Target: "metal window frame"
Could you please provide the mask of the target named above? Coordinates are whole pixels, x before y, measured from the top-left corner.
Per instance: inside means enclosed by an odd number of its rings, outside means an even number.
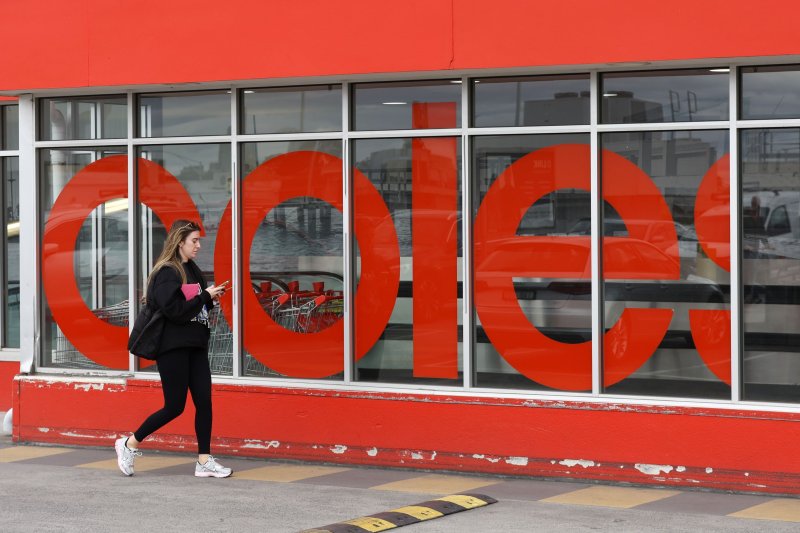
[[[20,373],[29,373],[33,371],[40,360],[40,339],[41,323],[40,304],[41,290],[39,245],[40,241],[39,214],[39,186],[37,174],[37,154],[35,146],[36,117],[35,100],[33,94],[22,94],[18,98],[19,112],[20,223],[20,294],[34,295],[33,298],[20,298]]]
[[[241,205],[241,179],[238,164],[241,145],[245,142],[311,140],[342,140],[343,163],[345,303],[344,380],[340,382],[289,378],[268,378],[241,376],[241,338],[235,343],[233,376],[214,376],[215,382],[226,383],[351,390],[402,391],[412,390],[497,398],[575,399],[599,404],[622,403],[673,406],[677,405],[731,409],[746,407],[753,410],[795,412],[800,408],[797,404],[741,401],[742,363],[740,229],[738,223],[740,177],[738,170],[738,135],[740,127],[800,127],[800,119],[739,121],[738,116],[738,66],[749,62],[730,64],[729,87],[730,119],[722,121],[631,124],[599,124],[600,75],[621,69],[602,68],[580,69],[590,75],[590,124],[569,126],[476,128],[470,124],[471,100],[470,83],[473,78],[504,77],[576,73],[566,69],[488,72],[473,76],[461,76],[461,125],[452,129],[351,131],[352,90],[355,83],[377,82],[432,81],[430,73],[410,74],[403,78],[332,80],[319,83],[290,81],[280,85],[269,84],[260,88],[287,88],[314,85],[340,85],[342,89],[342,128],[341,132],[242,135],[237,131],[242,99],[237,93],[246,86],[237,83],[230,87],[209,86],[196,92],[231,89],[231,136],[136,137],[137,95],[154,93],[128,91],[128,138],[72,141],[36,141],[36,100],[32,94],[20,97],[20,149],[14,153],[0,152],[0,156],[18,155],[20,159],[21,198],[35,198],[35,202],[21,202],[21,285],[38,297],[20,301],[24,309],[26,335],[22,368],[31,369],[39,358],[39,296],[41,292],[38,246],[40,229],[38,225],[39,195],[36,155],[38,149],[104,146],[127,146],[129,159],[129,188],[135,188],[135,157],[138,146],[184,144],[230,143],[232,154],[232,202],[235,208]],[[686,398],[611,395],[602,393],[602,236],[600,216],[602,203],[599,170],[599,134],[643,131],[706,130],[728,130],[730,138],[731,182],[731,349],[732,383],[730,400],[702,400]],[[551,134],[558,133],[589,133],[591,147],[592,287],[592,393],[474,388],[473,371],[473,323],[471,278],[472,204],[470,156],[472,136]],[[462,302],[463,338],[463,380],[460,386],[359,382],[354,380],[353,296],[354,279],[351,153],[353,139],[456,137],[461,138],[462,232],[464,297]],[[134,298],[136,270],[136,229],[138,218],[132,214],[129,221],[129,295]],[[242,265],[236,258],[241,242],[241,222],[237,215],[234,219],[234,278],[240,277]],[[241,293],[234,294],[234,329],[241,335]],[[674,69],[672,65],[649,65],[647,71]],[[192,93],[182,87],[157,93]],[[137,207],[132,193],[129,197],[129,214]],[[85,375],[118,375],[110,372],[80,372]],[[135,359],[132,355],[129,373],[135,370]],[[442,80],[454,79],[452,73],[444,73]],[[148,372],[142,378],[156,378]],[[56,369],[42,369],[57,374]],[[22,242],[29,243],[24,252]]]
[[[343,286],[344,302],[343,383],[350,386],[354,381],[356,355],[354,338],[355,326],[354,316],[356,265],[354,241],[355,236],[353,210],[354,206],[354,191],[351,167],[351,155],[352,144],[350,140],[351,118],[351,95],[352,87],[350,83],[341,83],[341,95],[342,99],[341,112],[342,139],[341,143],[342,163],[343,227],[343,257],[344,281]]]
[[[20,348],[8,348],[6,334],[7,325],[6,306],[8,299],[7,261],[8,253],[8,240],[6,228],[8,223],[8,215],[6,209],[6,191],[7,177],[5,171],[5,165],[6,159],[17,158],[18,171],[19,175],[19,146],[15,149],[3,149],[5,127],[6,123],[6,107],[19,107],[15,101],[7,103],[0,103],[0,207],[3,211],[0,215],[0,228],[3,228],[2,239],[0,246],[0,279],[3,289],[0,293],[0,352],[18,352]]]

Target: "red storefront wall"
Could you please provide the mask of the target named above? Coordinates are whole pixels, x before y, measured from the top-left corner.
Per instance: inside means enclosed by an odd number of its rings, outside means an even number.
[[[0,90],[23,91],[40,88],[60,88],[278,78],[571,65],[599,65],[606,69],[608,63],[728,58],[800,54],[800,42],[796,37],[797,3],[785,0],[761,4],[740,0],[674,1],[667,5],[625,1],[601,2],[586,0],[541,3],[524,0],[408,0],[400,2],[357,0],[339,4],[317,0],[290,4],[257,0],[233,0],[223,4],[214,0],[108,2],[104,0],[36,1],[11,0],[3,3],[0,24]]]
[[[679,2],[664,6],[625,2],[601,3],[584,0],[558,5],[505,0],[493,2],[417,0],[391,3],[356,0],[343,5],[319,2],[292,4],[234,0],[221,7],[211,1],[112,3],[88,0],[67,3],[45,0],[32,5],[16,0],[6,4],[0,24],[3,49],[22,52],[0,56],[0,89],[11,94],[37,90],[236,80],[310,77],[412,72],[584,65],[608,66],[620,62],[703,60],[704,64],[732,59],[800,54],[793,14],[800,10],[793,2],[775,2],[766,7],[742,1]],[[218,384],[215,388],[215,450],[224,453],[333,462],[575,478],[788,493],[799,493],[800,460],[790,452],[800,437],[799,414],[755,411],[456,396],[444,394],[352,392]],[[19,376],[14,382],[14,437],[16,441],[108,445],[114,436],[130,430],[161,403],[158,382]],[[184,416],[157,434],[148,445],[164,449],[193,449],[191,404]]]
[[[211,443],[215,453],[313,461],[540,476],[779,493],[800,493],[800,457],[793,451],[800,436],[800,413],[761,413],[752,411],[493,398],[432,394],[321,390],[256,386],[216,385],[214,389],[214,437]],[[131,431],[148,413],[162,406],[159,382],[136,380],[115,383],[43,377],[31,378],[20,377],[15,381],[14,434],[15,441],[110,446],[116,436]],[[195,451],[191,401],[182,416],[144,442],[143,448]]]

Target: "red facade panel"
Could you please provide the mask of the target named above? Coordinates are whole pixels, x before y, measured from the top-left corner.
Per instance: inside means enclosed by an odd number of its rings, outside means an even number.
[[[221,454],[428,469],[461,470],[503,474],[540,476],[795,494],[800,486],[800,458],[788,452],[800,437],[799,414],[708,409],[601,404],[390,393],[353,392],[226,385],[216,385],[213,448]],[[147,413],[161,406],[160,383],[134,380],[122,384],[71,382],[19,377],[15,409],[14,440],[19,441],[111,446],[114,437],[128,432]],[[170,450],[193,450],[192,404],[183,415],[147,440],[142,447]]]
[[[800,50],[792,17],[775,17],[779,13],[798,13],[800,9],[796,3],[782,0],[765,5],[740,0],[696,2],[681,0],[668,5],[625,1],[603,2],[580,0],[573,2],[526,2],[522,0],[501,0],[497,1],[468,0],[455,2],[454,25],[455,58],[453,68],[485,68],[677,60],[798,54]]]
[[[354,0],[344,4],[318,1],[295,3],[236,0],[223,4],[210,0],[178,0],[166,3],[149,0],[130,2],[38,0],[33,6],[20,0],[5,4],[0,25],[3,50],[16,52],[0,55],[0,90],[191,82],[392,72],[582,64],[800,54],[794,21],[798,5],[787,0],[770,3],[769,8],[741,0],[698,2],[679,0],[667,8],[654,4],[581,0],[562,4],[507,0],[488,2],[473,0],[413,0],[391,3]]]

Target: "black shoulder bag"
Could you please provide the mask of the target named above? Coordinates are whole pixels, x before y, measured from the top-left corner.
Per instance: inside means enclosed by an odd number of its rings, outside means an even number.
[[[165,323],[165,317],[160,309],[156,309],[154,305],[151,305],[151,298],[148,298],[145,304],[140,310],[135,320],[133,328],[129,337],[128,346],[129,352],[135,355],[146,359],[153,360],[157,358],[158,350],[160,345]]]

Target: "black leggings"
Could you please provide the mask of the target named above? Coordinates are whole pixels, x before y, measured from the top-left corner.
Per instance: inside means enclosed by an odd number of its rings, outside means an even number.
[[[134,434],[135,439],[140,442],[154,432],[183,413],[186,403],[187,391],[191,391],[192,399],[196,409],[195,426],[199,454],[209,454],[212,423],[211,376],[206,348],[182,348],[168,351],[158,358],[157,365],[161,380],[165,406],[148,417]]]

